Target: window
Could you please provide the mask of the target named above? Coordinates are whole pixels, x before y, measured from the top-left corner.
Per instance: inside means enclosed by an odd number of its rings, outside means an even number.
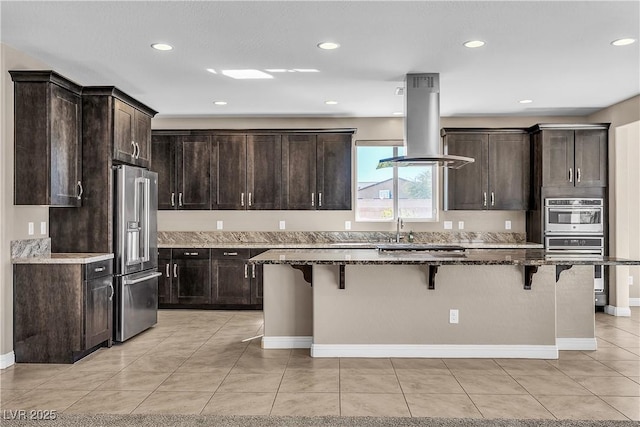
[[[379,159],[404,155],[404,147],[386,141],[379,143],[375,141],[358,141],[356,151],[357,196],[356,201],[356,221],[392,221],[400,217],[404,219],[418,221],[436,221],[437,203],[436,181],[437,173],[437,166],[411,167],[400,167],[396,166],[377,169]],[[401,140],[396,143],[401,144]]]

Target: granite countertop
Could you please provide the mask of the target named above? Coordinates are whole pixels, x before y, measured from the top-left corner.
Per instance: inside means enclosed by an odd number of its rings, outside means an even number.
[[[48,255],[33,257],[21,257],[12,259],[12,264],[88,264],[94,262],[113,259],[114,255],[113,253],[52,253]]]
[[[379,245],[388,243],[384,241],[380,242],[325,242],[303,243],[269,242],[173,242],[158,242],[158,248],[219,248],[242,249],[240,248],[255,249],[261,248],[270,249],[375,249]],[[452,242],[437,244],[441,245],[462,246],[466,248],[491,249],[512,249],[543,248],[543,244],[530,242],[518,243]],[[431,243],[415,243],[414,246],[427,246]]]
[[[640,260],[630,260],[610,257],[565,255],[566,256],[550,255],[541,249],[465,249],[464,254],[436,253],[430,253],[422,251],[399,251],[385,252],[369,249],[311,249],[307,250],[270,250],[249,260],[253,264],[283,264],[306,265],[320,264],[331,265],[379,265],[388,264],[409,265],[413,264],[436,265],[516,265],[531,266],[554,265],[640,265]]]

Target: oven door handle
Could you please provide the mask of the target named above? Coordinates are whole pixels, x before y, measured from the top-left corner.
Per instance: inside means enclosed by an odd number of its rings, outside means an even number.
[[[151,274],[140,278],[129,280],[124,280],[123,283],[126,286],[135,284],[152,279],[158,277],[162,275],[163,274],[159,272],[155,272]]]

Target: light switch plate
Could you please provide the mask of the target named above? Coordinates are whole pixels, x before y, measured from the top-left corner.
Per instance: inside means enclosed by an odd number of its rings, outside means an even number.
[[[40,224],[40,234],[42,235],[46,235],[47,231],[47,223],[44,221],[43,220]]]
[[[218,230],[222,230],[223,228],[223,221],[221,220],[217,220],[216,225],[216,229]]]
[[[279,229],[281,230],[285,230],[286,226],[285,222],[284,220],[280,220],[279,223]]]
[[[506,230],[510,230],[512,228],[512,224],[510,220],[505,220],[505,228]]]
[[[464,228],[464,221],[458,221],[458,229],[463,230]]]
[[[28,235],[34,235],[34,223],[32,222],[28,222]]]
[[[345,222],[344,226],[345,230],[351,230],[351,221],[345,221]]]
[[[633,285],[634,283],[634,277],[632,276],[628,276],[628,283],[629,285]]]
[[[453,228],[453,224],[452,221],[444,221],[444,229],[451,229]]]

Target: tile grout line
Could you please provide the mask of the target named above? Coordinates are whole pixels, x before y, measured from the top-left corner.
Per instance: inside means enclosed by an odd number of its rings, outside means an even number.
[[[397,371],[392,358],[388,358],[392,366],[393,371],[397,381],[398,381],[399,386],[409,413],[409,418],[414,418],[413,414],[412,413],[410,405],[409,405],[407,400],[406,395],[402,386],[402,384],[399,378],[398,377]]]

